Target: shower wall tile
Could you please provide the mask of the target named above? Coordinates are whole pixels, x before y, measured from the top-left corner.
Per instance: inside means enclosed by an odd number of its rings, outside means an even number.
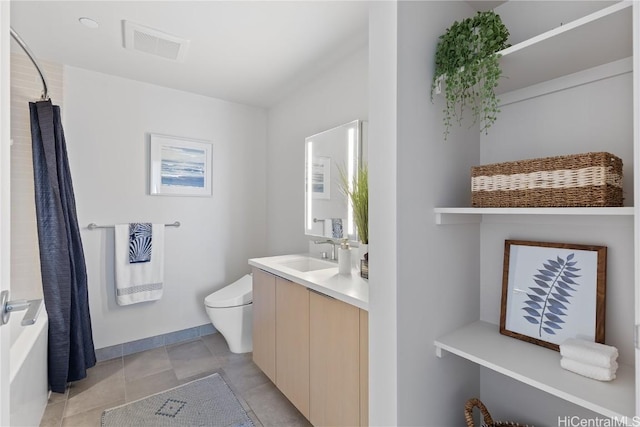
[[[28,103],[38,100],[42,91],[42,84],[35,68],[28,58],[23,54],[12,53],[10,81],[11,91],[11,138],[13,142],[11,149],[11,279],[12,296],[14,299],[42,297],[42,291],[35,211],[29,108]],[[47,78],[49,94],[58,106],[62,101],[62,81],[63,69],[62,65],[38,60]]]

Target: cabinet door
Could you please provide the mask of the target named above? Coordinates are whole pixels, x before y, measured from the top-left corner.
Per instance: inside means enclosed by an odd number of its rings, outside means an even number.
[[[369,396],[369,389],[368,385],[369,373],[369,355],[368,351],[369,347],[369,337],[368,312],[363,309],[359,310],[360,318],[360,390],[360,426],[368,426]]]
[[[275,383],[276,377],[276,276],[255,268],[253,270],[253,362]]]
[[[283,393],[305,417],[309,418],[309,290],[302,286],[278,277],[276,283],[276,385]]]
[[[356,426],[360,424],[360,356],[359,352],[360,342],[359,309],[338,300],[310,291],[310,421],[315,426]]]

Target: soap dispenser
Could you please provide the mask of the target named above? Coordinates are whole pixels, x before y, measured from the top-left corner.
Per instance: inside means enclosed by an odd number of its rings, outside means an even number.
[[[347,239],[343,239],[339,249],[338,264],[339,274],[347,275],[351,275],[351,250]]]

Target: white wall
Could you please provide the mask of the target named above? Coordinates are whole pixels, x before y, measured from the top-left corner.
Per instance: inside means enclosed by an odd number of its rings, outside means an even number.
[[[10,103],[9,99],[10,85],[10,61],[9,48],[11,39],[9,17],[10,6],[9,2],[0,2],[0,291],[10,290],[10,210],[9,206],[10,200],[10,134],[9,130],[10,118]],[[8,425],[10,413],[9,377],[10,334],[2,330],[0,334],[0,425]]]
[[[433,342],[440,335],[474,320],[479,316],[479,262],[461,261],[479,258],[479,227],[472,225],[445,227],[435,225],[433,211],[434,206],[467,204],[468,180],[460,174],[478,161],[480,155],[478,129],[453,129],[448,141],[443,141],[442,100],[430,101],[430,86],[433,73],[433,58],[438,37],[451,22],[473,14],[473,10],[464,2],[381,2],[372,4],[370,16],[370,189],[370,417],[371,425],[416,425],[437,426],[460,425],[464,423],[462,407],[466,399],[479,393],[480,375],[478,367],[456,357],[435,358]]]
[[[370,93],[369,110],[370,115],[369,132],[369,255],[369,403],[369,421],[372,426],[398,426],[398,387],[397,316],[397,197],[397,60],[397,2],[373,2],[370,7],[369,32]]]
[[[468,206],[468,171],[479,159],[479,128],[456,127],[445,142],[443,138],[442,97],[430,102],[430,87],[434,71],[433,59],[439,35],[456,20],[475,14],[467,2],[437,2],[400,2],[398,8],[397,205],[397,253],[398,425],[424,425],[435,426],[464,425],[463,410],[465,400],[479,393],[479,368],[453,355],[438,359],[434,352],[434,340],[443,334],[477,319],[479,315],[479,227],[473,224],[451,226],[435,224],[433,208],[437,206]],[[372,259],[370,265],[371,272],[377,263]]]
[[[202,303],[205,296],[249,271],[247,258],[265,255],[266,243],[266,136],[266,114],[264,110],[71,67],[64,67],[65,108],[62,112],[89,279],[89,295],[95,346],[99,348],[209,323]],[[116,304],[114,294],[113,229],[86,230],[87,223],[107,224],[135,222],[182,222],[181,228],[166,228],[164,296],[161,300],[121,307]],[[211,141],[213,145],[213,197],[148,196],[148,171],[149,132]]]
[[[268,144],[267,161],[269,166],[267,176],[267,196],[268,250],[270,255],[303,252],[307,252],[309,239],[304,233],[304,142],[306,137],[357,119],[366,120],[368,116],[368,49],[364,46],[330,68],[321,76],[269,109],[268,116]]]

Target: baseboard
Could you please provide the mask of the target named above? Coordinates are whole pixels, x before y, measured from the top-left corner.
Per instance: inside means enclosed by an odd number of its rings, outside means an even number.
[[[208,335],[218,332],[212,324],[205,324],[203,325],[155,336],[102,348],[95,350],[96,356],[98,362],[113,359],[147,350],[198,338],[199,337]]]

